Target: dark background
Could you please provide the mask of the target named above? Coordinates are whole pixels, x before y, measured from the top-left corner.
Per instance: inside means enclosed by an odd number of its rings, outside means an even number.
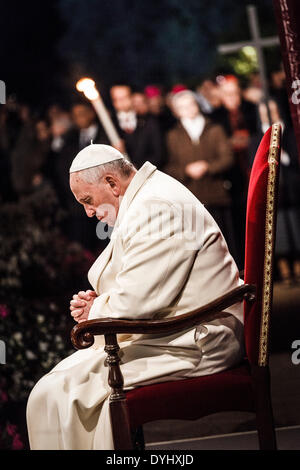
[[[257,4],[262,37],[276,34],[272,0],[241,2],[234,0],[163,0],[140,1],[132,0],[46,0],[42,2],[35,0],[25,1],[11,0],[2,2],[0,16],[0,78],[6,82],[7,94],[15,93],[18,100],[42,108],[55,101],[68,103],[73,98],[75,81],[82,76],[93,76],[100,91],[107,97],[107,88],[114,82],[125,82],[137,87],[142,87],[150,83],[160,83],[168,87],[180,80],[192,87],[204,76],[228,68],[228,57],[217,55],[216,44],[250,39],[246,10],[246,3]],[[278,63],[279,48],[270,48],[265,55],[269,70]]]

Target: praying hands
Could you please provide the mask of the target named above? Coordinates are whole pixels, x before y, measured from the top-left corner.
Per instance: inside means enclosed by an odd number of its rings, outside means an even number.
[[[88,318],[89,312],[94,300],[97,296],[96,292],[91,290],[81,291],[77,294],[73,295],[73,299],[70,302],[70,308],[71,314],[76,322],[81,322],[86,321]]]
[[[186,165],[185,169],[185,173],[193,179],[197,180],[201,178],[207,173],[209,165],[208,164],[205,160],[200,160],[193,162]]]

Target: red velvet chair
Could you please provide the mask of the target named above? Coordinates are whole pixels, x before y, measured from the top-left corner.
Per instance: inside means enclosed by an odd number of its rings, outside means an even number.
[[[201,308],[188,313],[161,321],[102,319],[83,322],[75,326],[72,331],[72,342],[77,349],[92,346],[95,335],[104,333],[109,371],[109,383],[112,389],[110,404],[115,450],[144,448],[142,425],[151,421],[163,419],[176,419],[195,420],[206,415],[223,411],[246,411],[256,413],[260,449],[276,449],[276,444],[270,390],[270,377],[268,363],[268,348],[273,287],[272,275],[276,226],[276,207],[278,187],[281,137],[281,129],[279,124],[273,124],[264,136],[257,151],[251,173],[248,192],[246,227],[245,284]],[[202,316],[208,313],[225,310],[231,305],[244,299],[244,324],[246,357],[239,366],[215,374],[139,387],[126,392],[123,389],[123,379],[119,366],[118,347],[116,333],[162,333],[170,334],[185,328],[199,324]]]

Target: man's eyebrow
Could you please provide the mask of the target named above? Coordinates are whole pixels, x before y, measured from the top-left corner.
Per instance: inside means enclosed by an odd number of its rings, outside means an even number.
[[[85,196],[79,199],[79,202],[84,202],[89,199],[90,199],[90,196],[86,195],[88,196]]]

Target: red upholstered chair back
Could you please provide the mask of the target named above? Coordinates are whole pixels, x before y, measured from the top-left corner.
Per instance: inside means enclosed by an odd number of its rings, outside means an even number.
[[[246,236],[244,281],[248,284],[253,284],[257,287],[256,299],[253,303],[249,302],[244,303],[245,343],[247,356],[250,364],[264,366],[268,364],[268,345],[269,339],[270,317],[272,306],[273,282],[273,266],[276,224],[277,202],[281,142],[281,128],[279,124],[273,124],[264,135],[258,148],[251,171],[248,192],[246,220]]]

